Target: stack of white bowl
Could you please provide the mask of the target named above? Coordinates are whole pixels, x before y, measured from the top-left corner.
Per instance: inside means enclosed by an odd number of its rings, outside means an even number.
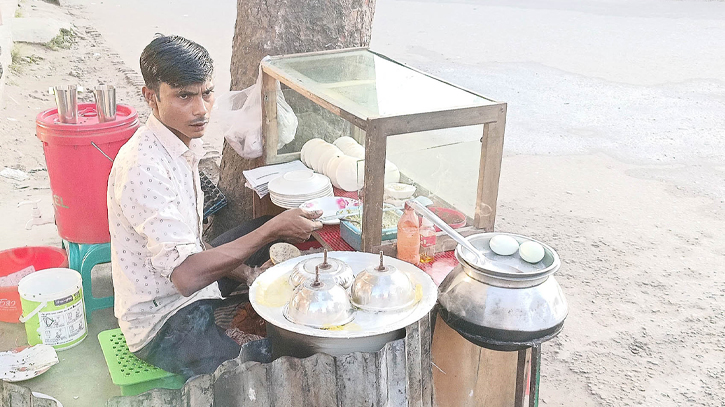
[[[346,136],[338,138],[333,145],[319,138],[311,139],[303,145],[301,152],[301,161],[310,168],[319,173],[326,175],[335,187],[348,191],[357,191],[363,187],[364,179],[364,167],[365,149],[351,137]],[[400,173],[396,165],[386,160],[384,184],[398,182],[400,178]]]
[[[306,169],[302,170],[288,172],[272,180],[268,184],[268,188],[272,203],[283,208],[296,208],[305,202],[314,199],[324,197],[333,196],[333,190],[329,178]]]

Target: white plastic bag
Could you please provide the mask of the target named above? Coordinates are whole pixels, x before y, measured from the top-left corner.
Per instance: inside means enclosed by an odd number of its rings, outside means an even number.
[[[212,120],[217,122],[225,138],[230,145],[241,157],[250,159],[259,157],[263,154],[262,129],[261,68],[256,83],[250,87],[240,91],[231,91],[217,98]],[[277,84],[278,149],[282,147],[294,139],[299,120],[285,100],[279,84]]]

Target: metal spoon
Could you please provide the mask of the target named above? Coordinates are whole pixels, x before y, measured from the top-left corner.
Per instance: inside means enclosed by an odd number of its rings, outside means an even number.
[[[411,199],[406,201],[406,204],[410,206],[417,212],[429,220],[446,233],[464,248],[473,253],[476,258],[478,265],[486,269],[497,272],[508,273],[520,273],[520,270],[508,265],[499,265],[493,263],[487,258],[464,237],[456,231],[426,207],[416,200]]]

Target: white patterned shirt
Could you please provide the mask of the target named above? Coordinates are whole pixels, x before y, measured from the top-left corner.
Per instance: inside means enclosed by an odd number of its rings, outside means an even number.
[[[139,128],[117,154],[110,174],[107,199],[111,242],[111,262],[115,298],[114,312],[130,350],[136,352],[150,341],[168,319],[181,308],[201,299],[222,298],[216,281],[188,297],[182,296],[170,280],[171,272],[189,256],[204,249],[201,237],[203,209],[203,193],[200,186],[198,167],[199,160],[203,155],[201,139],[192,139],[189,148],[152,114],[145,125]]]

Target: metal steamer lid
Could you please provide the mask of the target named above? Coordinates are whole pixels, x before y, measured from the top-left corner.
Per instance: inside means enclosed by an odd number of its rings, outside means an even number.
[[[344,270],[345,264],[339,260],[332,258],[327,258],[326,262],[321,258],[313,258],[305,261],[302,266],[302,270],[314,276],[316,267],[320,267],[319,271],[321,276],[329,275],[330,276],[335,275],[340,272]]]
[[[492,285],[511,288],[521,288],[534,286],[543,282],[560,268],[560,259],[557,253],[549,246],[536,240],[520,235],[505,233],[482,233],[467,237],[468,241],[475,247],[491,262],[498,265],[510,266],[514,271],[509,272],[498,270],[492,270],[480,263],[475,255],[459,244],[455,250],[455,256],[464,267],[464,271],[473,279]],[[503,234],[512,237],[520,244],[529,241],[537,242],[544,248],[545,254],[542,260],[534,264],[524,261],[517,252],[512,255],[504,256],[494,253],[489,246],[489,242],[494,236]]]
[[[323,279],[331,279],[346,288],[350,286],[354,278],[353,272],[347,263],[336,258],[328,257],[328,253],[325,249],[322,257],[314,257],[300,262],[295,266],[290,278],[290,283],[294,286],[300,285],[306,280],[314,278],[316,272],[316,268],[319,268],[319,276]]]

